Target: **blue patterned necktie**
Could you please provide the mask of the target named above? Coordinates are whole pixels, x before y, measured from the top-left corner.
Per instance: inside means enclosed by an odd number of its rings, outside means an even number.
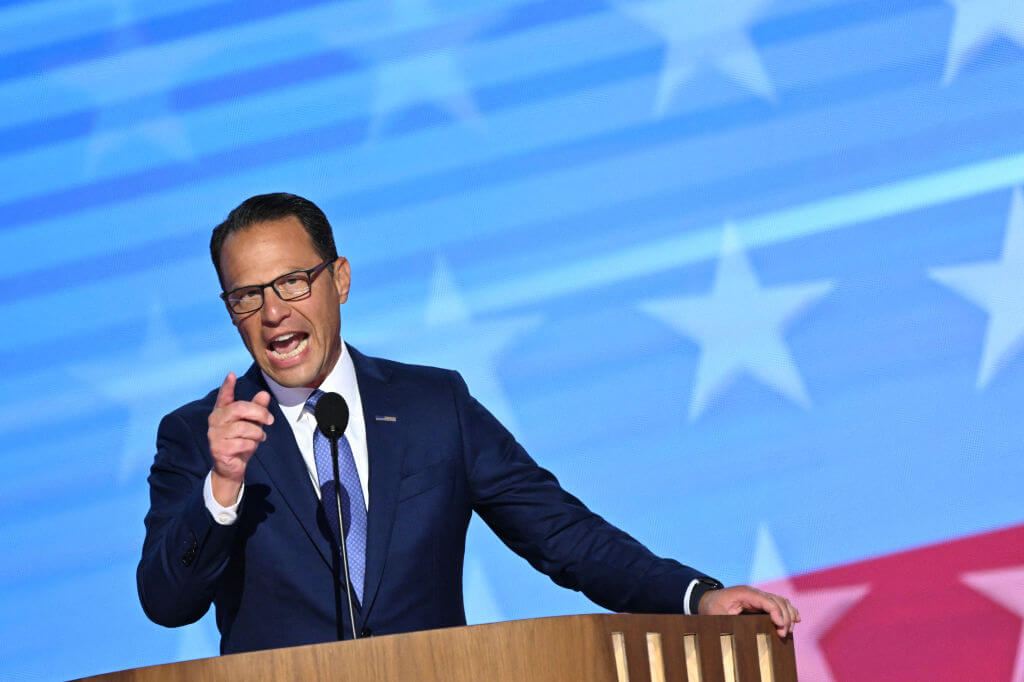
[[[361,602],[365,575],[365,559],[367,532],[367,516],[363,493],[351,448],[347,439],[344,435],[338,440],[339,472],[341,483],[341,506],[345,524],[349,575],[355,595]],[[323,507],[336,539],[339,535],[335,498],[333,467],[330,440],[316,427],[314,434],[314,451]],[[315,390],[304,404],[311,414],[323,391]]]

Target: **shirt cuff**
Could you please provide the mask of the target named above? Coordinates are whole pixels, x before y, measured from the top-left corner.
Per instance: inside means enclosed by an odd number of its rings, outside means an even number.
[[[690,583],[684,595],[684,613],[687,615],[699,615],[699,608],[700,602],[704,595],[709,591],[723,589],[723,584],[717,580],[706,576],[693,579]]]
[[[688,586],[683,599],[684,609],[685,615],[698,615],[691,612],[690,606],[691,598],[694,588],[699,583],[699,579],[693,579]]]
[[[205,479],[203,491],[205,505],[215,521],[221,525],[233,525],[237,519],[238,508],[241,502],[244,491],[244,481],[242,484],[235,502],[232,506],[225,507],[219,504],[213,495],[212,486],[212,471]]]

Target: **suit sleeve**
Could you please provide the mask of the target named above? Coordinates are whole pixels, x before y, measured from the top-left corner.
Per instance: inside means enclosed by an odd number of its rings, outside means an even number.
[[[599,605],[610,610],[651,613],[684,613],[684,594],[693,579],[707,576],[674,560],[657,557],[643,545],[590,510],[579,500],[561,488],[555,477],[536,463],[494,417],[470,395],[462,378],[453,371],[452,383],[462,434],[467,477],[474,508],[504,543],[559,585],[582,592]]]
[[[206,507],[203,494],[203,484],[212,464],[203,433],[198,436],[180,415],[173,413],[163,419],[158,429],[157,451],[149,478],[150,492],[150,508],[145,519],[146,532],[141,559],[137,571],[137,586],[142,607],[149,618],[158,624],[173,627],[195,622],[208,610],[228,562],[238,527],[217,524]]]

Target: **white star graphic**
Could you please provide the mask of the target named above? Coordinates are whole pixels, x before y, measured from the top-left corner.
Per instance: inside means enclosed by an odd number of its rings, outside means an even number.
[[[700,416],[712,400],[745,372],[764,383],[805,408],[810,406],[810,399],[783,337],[785,327],[832,289],[833,281],[823,281],[768,288],[761,287],[733,227],[725,225],[723,244],[712,292],[705,296],[678,297],[650,300],[640,304],[643,311],[700,344],[701,352],[689,414],[691,421]]]
[[[947,0],[955,9],[956,14],[952,31],[943,78],[943,85],[949,85],[958,75],[966,61],[983,47],[1001,35],[1024,47],[1024,3],[1019,0]]]
[[[976,383],[977,390],[982,390],[1019,350],[1024,339],[1024,289],[1021,285],[1024,280],[1024,202],[1020,187],[1013,191],[1001,257],[996,261],[987,261],[957,266],[935,267],[929,270],[930,277],[952,289],[988,312],[988,319],[983,350]]]
[[[470,310],[457,286],[446,260],[440,258],[436,261],[422,329],[402,334],[402,347],[392,354],[406,361],[457,369],[465,379],[472,394],[500,420],[513,433],[520,432],[514,412],[503,388],[496,367],[498,357],[515,341],[538,326],[543,318],[539,315],[526,315],[480,320],[473,319]],[[409,339],[416,339],[415,345],[409,345]]]
[[[1024,618],[1024,565],[1013,567],[967,573],[961,577],[962,582],[1018,616]],[[1017,649],[1011,682],[1024,682],[1024,629],[1022,629]]]
[[[787,597],[800,610],[801,620],[795,631],[798,643],[796,647],[797,669],[799,679],[808,682],[832,682],[834,678],[821,645],[821,640],[846,612],[865,597],[870,590],[870,585],[860,585],[831,588],[798,590],[788,576],[780,557],[773,537],[767,525],[762,523],[759,528],[750,583],[764,590]]]
[[[481,30],[485,21],[477,18],[441,23],[426,0],[395,0],[393,7],[393,31],[398,32],[422,33],[422,44],[405,45],[408,56],[376,56],[375,89],[371,107],[370,140],[375,140],[393,115],[421,102],[430,103],[446,111],[452,116],[478,129],[483,129],[483,121],[458,58],[459,47]]]
[[[768,100],[775,101],[775,90],[749,35],[750,26],[757,20],[768,0],[730,0],[726,3],[715,0],[698,0],[691,2],[676,0],[649,0],[631,1],[620,0],[615,3],[622,12],[661,36],[667,43],[667,50],[659,81],[654,111],[659,117],[666,112],[677,89],[691,78],[702,63],[706,63],[729,77],[749,91]]]
[[[122,0],[115,8],[118,26],[111,55],[97,60],[63,69],[53,75],[55,81],[76,88],[92,101],[97,110],[92,133],[87,144],[85,172],[88,178],[95,176],[106,159],[114,152],[128,147],[141,155],[152,156],[154,152],[178,160],[193,158],[194,150],[180,117],[174,113],[168,99],[168,91],[181,80],[183,73],[219,48],[213,42],[191,45],[188,50],[175,50],[173,55],[168,55],[165,48],[144,47],[132,20],[132,3]]]
[[[229,367],[246,367],[250,359],[244,348],[237,344],[228,349],[209,349],[198,352],[187,352],[180,348],[169,328],[159,305],[155,303],[150,308],[146,336],[136,358],[117,358],[114,362],[69,368],[69,373],[86,382],[105,399],[127,408],[127,424],[119,471],[119,481],[125,482],[131,479],[138,471],[151,464],[155,451],[156,431],[161,418],[183,402],[183,398],[192,399],[218,385]]]

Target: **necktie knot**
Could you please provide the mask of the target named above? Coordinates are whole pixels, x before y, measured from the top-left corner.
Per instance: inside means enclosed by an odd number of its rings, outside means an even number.
[[[314,412],[316,405],[320,398],[325,393],[321,390],[316,388],[310,395],[307,399],[305,403],[305,408],[309,410],[310,412]]]

